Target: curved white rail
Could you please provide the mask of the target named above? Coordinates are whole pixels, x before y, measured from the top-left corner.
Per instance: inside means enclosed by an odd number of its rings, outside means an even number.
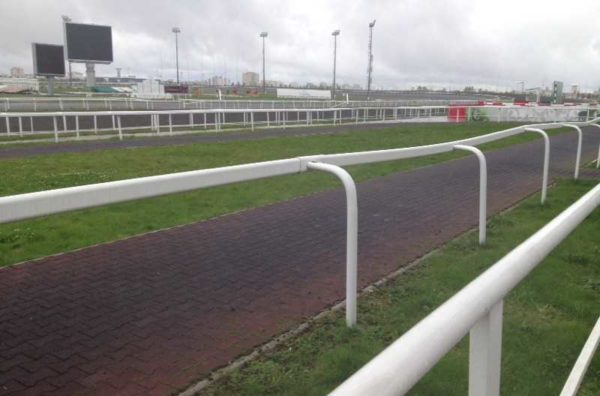
[[[489,341],[488,345],[470,356],[470,365],[480,365],[470,369],[470,395],[498,395],[500,380],[500,355],[499,346],[501,330],[502,300],[513,289],[600,204],[600,183],[566,210],[457,293],[407,332],[333,391],[331,395],[337,396],[364,395],[397,395],[406,393],[453,347],[473,328],[476,332],[476,342]],[[480,376],[473,379],[472,373]]]

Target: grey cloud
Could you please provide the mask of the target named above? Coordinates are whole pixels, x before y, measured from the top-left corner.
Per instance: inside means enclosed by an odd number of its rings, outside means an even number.
[[[261,71],[261,45],[258,32],[269,31],[267,42],[267,78],[289,82],[330,81],[332,70],[332,30],[341,29],[338,51],[338,82],[365,84],[366,79],[368,22],[377,17],[374,35],[374,83],[379,86],[405,88],[418,84],[450,84],[456,86],[471,84],[513,86],[516,80],[525,80],[528,86],[547,84],[556,79],[594,89],[600,86],[600,35],[595,27],[595,17],[600,11],[600,3],[592,0],[573,0],[567,8],[562,1],[512,1],[496,2],[459,0],[441,1],[404,0],[356,1],[332,0],[328,1],[222,0],[195,1],[191,0],[0,0],[0,72],[7,72],[11,66],[22,66],[31,71],[31,41],[62,43],[61,15],[68,15],[76,21],[113,25],[115,60],[114,65],[98,67],[98,75],[114,75],[116,66],[140,76],[174,77],[174,46],[171,28],[178,25],[182,30],[180,57],[184,78],[206,78],[216,74],[226,74],[230,79],[239,80],[242,71]]]

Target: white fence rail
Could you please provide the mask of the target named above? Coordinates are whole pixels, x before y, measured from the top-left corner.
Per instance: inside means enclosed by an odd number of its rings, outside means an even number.
[[[575,396],[581,384],[585,374],[591,362],[595,352],[600,342],[600,317],[599,317],[588,338],[564,386],[560,396]]]
[[[600,205],[600,183],[570,207],[435,310],[348,379],[330,394],[335,396],[364,395],[397,395],[406,393],[447,353],[468,333],[470,333],[469,376],[469,395],[498,395],[500,390],[500,370],[503,299],[512,290],[562,241],[591,213]],[[581,373],[576,379],[580,382]]]
[[[0,224],[15,221],[69,211],[158,196],[264,178],[298,173],[313,169],[333,173],[344,183],[347,200],[347,249],[346,272],[347,276],[346,303],[346,320],[349,327],[356,323],[357,248],[357,219],[358,213],[355,187],[352,178],[341,166],[364,164],[420,157],[454,151],[457,146],[476,146],[530,131],[532,126],[538,129],[554,129],[563,127],[563,123],[548,123],[550,124],[526,125],[472,138],[424,146],[396,149],[337,154],[317,155],[217,168],[138,178],[30,193],[4,197],[0,197]],[[485,242],[485,183],[481,183],[480,204],[480,234]],[[547,181],[548,144],[546,139],[543,184],[544,192]],[[488,177],[483,166],[480,171],[482,181]],[[575,162],[579,166],[581,151],[578,150]],[[481,160],[484,154],[478,154]]]
[[[10,112],[0,113],[0,120],[5,119],[0,125],[0,136],[26,137],[33,135],[54,134],[54,140],[58,141],[60,135],[73,134],[77,137],[82,133],[116,132],[122,140],[125,130],[146,132],[151,135],[174,134],[178,130],[188,131],[193,128],[221,130],[228,127],[248,128],[277,126],[285,128],[289,126],[308,126],[316,124],[331,124],[336,125],[344,123],[392,122],[402,120],[443,122],[447,120],[447,107],[379,107],[307,109],[259,109],[167,110],[146,111],[42,112]]]
[[[29,141],[68,140],[84,138],[91,139],[132,136],[154,136],[190,133],[200,130],[210,130],[219,131],[226,128],[248,128],[252,130],[256,128],[273,127],[283,128],[295,126],[329,125],[398,122],[463,122],[472,119],[464,115],[473,109],[479,112],[496,108],[502,116],[490,119],[494,121],[529,121],[542,122],[549,119],[562,122],[587,122],[596,111],[591,112],[587,109],[570,107],[545,109],[529,108],[528,113],[523,113],[521,106],[515,114],[512,107],[491,107],[463,108],[463,116],[455,119],[450,113],[453,108],[444,106],[404,107],[376,107],[340,107],[297,109],[293,108],[271,109],[219,109],[94,111],[29,112],[8,112],[0,113],[0,137],[12,142],[17,138]]]
[[[431,106],[466,105],[477,105],[478,100],[438,100],[432,99],[418,100],[391,100],[369,101],[351,100],[353,101],[315,100],[215,100],[181,98],[176,95],[174,99],[150,99],[119,97],[11,97],[0,98],[0,110],[7,112],[49,111],[83,111],[150,110],[222,109],[304,109],[346,107],[398,107]]]

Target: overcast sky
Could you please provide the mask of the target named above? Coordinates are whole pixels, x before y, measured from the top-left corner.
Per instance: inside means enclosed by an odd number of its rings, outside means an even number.
[[[550,85],[553,80],[563,80],[566,88],[575,83],[586,89],[598,89],[600,85],[600,0],[320,0],[45,0],[0,0],[0,73],[7,73],[12,66],[22,66],[28,72],[32,71],[31,42],[63,43],[61,15],[68,15],[75,22],[112,25],[113,31],[114,63],[109,66],[97,66],[97,76],[115,76],[117,67],[121,67],[124,75],[175,78],[174,38],[170,28],[180,26],[180,68],[184,79],[204,79],[218,74],[237,82],[244,71],[261,71],[261,31],[267,31],[267,79],[298,83],[331,81],[333,58],[333,29],[342,30],[338,40],[338,82],[365,85],[368,55],[368,23],[375,18],[373,84],[378,87],[409,88],[418,85],[441,87],[461,87],[465,85],[517,88],[523,80],[527,87]],[[74,70],[84,71],[83,65],[75,65]]]

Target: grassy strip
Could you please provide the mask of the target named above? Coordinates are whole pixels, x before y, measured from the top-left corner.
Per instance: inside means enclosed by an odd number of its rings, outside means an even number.
[[[314,154],[393,148],[429,144],[484,134],[511,126],[506,124],[483,123],[458,125],[414,125],[322,136],[290,137],[253,141],[130,149],[107,150],[87,153],[60,154],[0,160],[3,175],[0,179],[0,196],[130,178]],[[0,266],[118,239],[150,231],[210,218],[228,213],[281,201],[340,186],[336,179],[324,174],[316,172],[262,180],[86,210],[0,226]],[[462,153],[446,153],[439,155],[410,160],[351,167],[348,169],[358,182],[400,171],[437,163],[466,155]],[[486,145],[484,149],[493,149],[537,138],[534,134],[526,134]]]
[[[477,232],[471,232],[451,242],[424,260],[419,266],[359,300],[359,323],[355,330],[346,329],[342,312],[333,313],[311,327],[309,331],[281,345],[276,351],[253,362],[205,390],[208,395],[254,395],[258,394],[319,395],[327,393],[471,280],[540,228],[592,187],[594,183],[564,181],[551,190],[549,202],[543,207],[539,205],[537,196],[530,198],[510,212],[495,216],[489,223],[489,243],[483,248],[477,246]],[[519,286],[509,296],[505,302],[502,375],[502,395],[541,395],[558,394],[597,317],[600,288],[600,247],[596,236],[600,225],[600,211],[597,210]],[[464,338],[410,393],[417,395],[462,395],[467,393],[468,369],[468,342]],[[600,359],[597,355],[587,374],[581,395],[600,394]]]

